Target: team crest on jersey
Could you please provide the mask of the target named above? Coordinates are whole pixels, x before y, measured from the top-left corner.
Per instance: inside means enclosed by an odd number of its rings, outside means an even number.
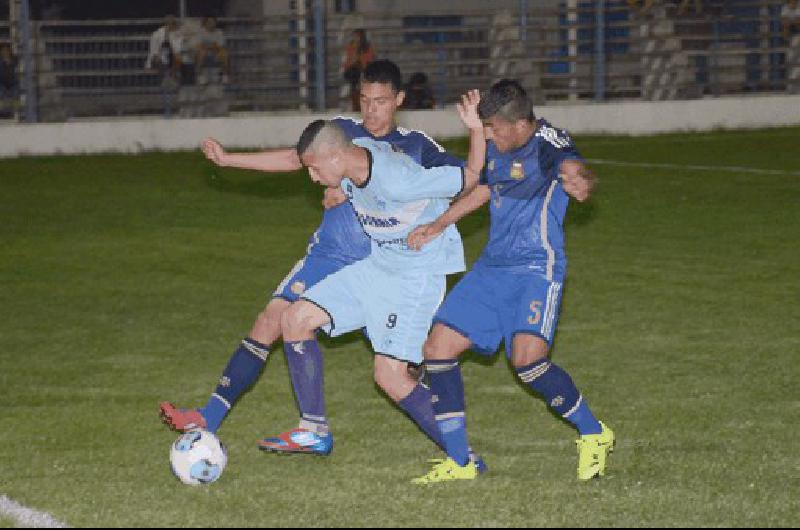
[[[493,159],[489,161],[488,168],[489,171],[494,171],[495,167],[495,160]]]
[[[292,293],[296,295],[300,295],[305,291],[306,287],[304,283],[305,282],[297,281],[292,284],[291,289]]]
[[[511,166],[510,177],[515,180],[521,180],[525,178],[525,173],[523,163],[518,161],[514,161]]]

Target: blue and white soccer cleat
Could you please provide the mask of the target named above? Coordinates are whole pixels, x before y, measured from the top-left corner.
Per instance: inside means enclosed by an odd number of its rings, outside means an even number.
[[[282,433],[276,437],[265,438],[259,441],[259,448],[265,451],[288,454],[296,453],[305,454],[312,454],[320,456],[327,456],[332,452],[333,446],[333,439],[332,435],[322,436],[312,431],[299,428]]]

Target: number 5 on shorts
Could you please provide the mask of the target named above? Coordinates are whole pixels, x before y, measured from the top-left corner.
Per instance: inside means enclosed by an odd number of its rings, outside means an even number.
[[[539,301],[533,301],[530,306],[530,309],[533,315],[528,317],[528,323],[531,325],[536,325],[540,323],[542,316],[541,308],[542,309],[543,302]]]

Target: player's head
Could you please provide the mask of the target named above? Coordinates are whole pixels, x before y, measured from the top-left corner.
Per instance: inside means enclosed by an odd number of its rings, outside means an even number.
[[[487,138],[493,140],[500,152],[508,152],[520,147],[528,141],[535,127],[535,117],[531,100],[522,86],[515,80],[504,79],[494,84],[486,94],[482,95],[478,110],[480,116],[486,126]]]
[[[301,163],[308,168],[310,177],[313,181],[329,187],[338,187],[345,175],[345,152],[354,145],[343,130],[335,122],[324,120],[316,120],[307,126],[301,135],[296,148]]]
[[[217,23],[216,19],[212,16],[208,16],[204,18],[203,23],[203,27],[208,31],[213,31],[216,29]]]
[[[376,136],[382,136],[394,130],[395,115],[398,108],[402,105],[405,95],[403,88],[403,79],[399,67],[393,62],[389,60],[378,60],[369,64],[362,72],[360,91],[360,103],[364,126],[369,132]]]
[[[172,14],[166,16],[164,20],[166,28],[170,31],[175,31],[179,29],[179,24],[177,18]]]

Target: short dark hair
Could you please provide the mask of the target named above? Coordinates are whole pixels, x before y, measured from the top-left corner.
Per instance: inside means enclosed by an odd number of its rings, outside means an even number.
[[[361,82],[388,84],[390,83],[396,92],[403,90],[403,79],[399,67],[392,61],[384,59],[374,61],[367,65],[362,74]]]
[[[479,116],[484,120],[496,116],[508,122],[514,122],[520,120],[527,120],[533,122],[535,118],[532,101],[518,81],[509,79],[504,79],[492,85],[488,93],[483,95],[478,107]]]
[[[320,119],[312,122],[304,129],[296,146],[296,150],[299,156],[302,156],[314,141],[321,130],[326,126],[327,122],[328,121]]]

